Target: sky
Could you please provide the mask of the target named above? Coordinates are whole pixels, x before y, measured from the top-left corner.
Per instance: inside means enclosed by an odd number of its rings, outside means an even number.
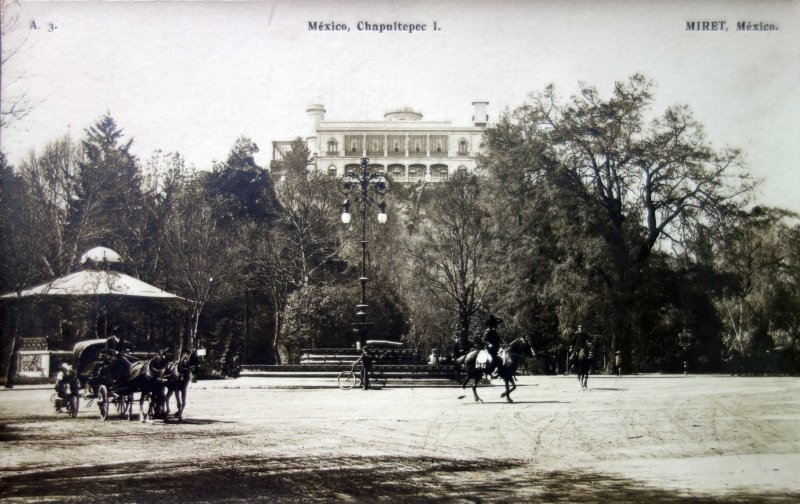
[[[181,153],[189,163],[202,170],[225,157],[238,136],[248,136],[262,148],[256,161],[268,166],[272,141],[292,139],[309,133],[308,104],[324,103],[328,120],[380,119],[389,108],[409,105],[431,120],[451,119],[455,125],[470,125],[473,101],[488,101],[489,123],[524,103],[528,95],[552,83],[564,98],[576,92],[579,81],[594,85],[606,97],[618,82],[639,71],[657,83],[653,115],[674,104],[687,104],[704,127],[709,140],[715,148],[735,147],[743,150],[750,173],[763,179],[757,202],[800,212],[800,2],[792,0],[702,1],[478,1],[463,0],[387,1],[125,2],[22,2],[8,7],[17,16],[15,25],[3,35],[3,51],[17,50],[2,68],[4,101],[24,93],[34,108],[30,114],[0,131],[0,146],[14,163],[68,133],[76,140],[100,117],[108,112],[134,141],[133,152],[145,161],[156,150]],[[377,33],[358,29],[358,23],[424,25],[426,30]],[[725,21],[727,31],[688,31],[690,21]],[[350,31],[309,30],[313,23],[346,25]],[[737,30],[737,22],[774,26],[772,31]]]

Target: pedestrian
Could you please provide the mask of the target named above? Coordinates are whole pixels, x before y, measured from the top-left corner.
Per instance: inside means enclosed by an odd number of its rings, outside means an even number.
[[[79,387],[76,374],[73,367],[66,362],[62,362],[59,367],[59,371],[57,374],[55,388],[58,398],[62,400],[62,401],[56,401],[55,407],[57,413],[62,412],[61,408],[64,403],[63,402],[70,394],[77,395]]]
[[[361,385],[363,390],[366,390],[370,388],[370,383],[369,379],[373,362],[373,357],[368,346],[365,345],[362,349],[362,352],[359,358],[355,363],[356,365],[361,364]]]

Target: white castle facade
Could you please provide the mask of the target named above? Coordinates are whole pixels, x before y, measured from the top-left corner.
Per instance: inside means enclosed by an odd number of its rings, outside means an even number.
[[[480,152],[484,128],[488,121],[487,108],[488,102],[477,101],[472,103],[473,110],[472,126],[454,126],[451,121],[424,121],[421,113],[405,107],[388,111],[382,120],[363,120],[359,121],[329,120],[325,118],[326,110],[323,104],[311,104],[307,110],[310,120],[310,133],[305,139],[311,155],[312,168],[334,176],[341,176],[348,170],[359,169],[361,157],[369,158],[372,171],[382,171],[388,174],[394,183],[411,183],[421,181],[438,182],[459,171],[474,173],[477,167],[476,155]],[[291,141],[275,141],[273,145],[273,161],[272,166],[276,166],[290,147]]]

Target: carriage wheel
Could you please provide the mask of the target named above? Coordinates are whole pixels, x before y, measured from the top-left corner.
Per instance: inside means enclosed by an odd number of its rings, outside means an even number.
[[[121,415],[125,415],[129,411],[131,407],[132,397],[129,395],[121,395],[116,403],[117,412]]]
[[[100,385],[98,389],[97,396],[97,403],[100,411],[101,419],[106,420],[108,416],[109,412],[108,391],[107,387],[104,385]]]
[[[75,418],[78,414],[80,406],[80,398],[75,395],[70,395],[67,404],[67,411],[71,418]]]
[[[338,375],[337,382],[339,387],[343,390],[349,390],[353,388],[356,382],[356,377],[354,371],[343,371]]]

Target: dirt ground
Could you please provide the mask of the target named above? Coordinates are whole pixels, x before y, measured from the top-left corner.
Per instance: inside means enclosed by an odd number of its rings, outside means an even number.
[[[191,383],[185,421],[137,422],[114,417],[101,422],[97,406],[83,406],[76,420],[53,412],[50,387],[20,387],[0,392],[0,499],[4,502],[394,502],[800,502],[800,379],[779,377],[655,376],[625,377],[591,376],[588,391],[581,391],[574,377],[522,376],[512,405],[499,398],[500,384],[478,389],[485,403],[473,402],[471,391],[452,386],[425,387],[391,386],[375,391],[339,390],[332,379],[305,379],[244,377],[237,379]]]

